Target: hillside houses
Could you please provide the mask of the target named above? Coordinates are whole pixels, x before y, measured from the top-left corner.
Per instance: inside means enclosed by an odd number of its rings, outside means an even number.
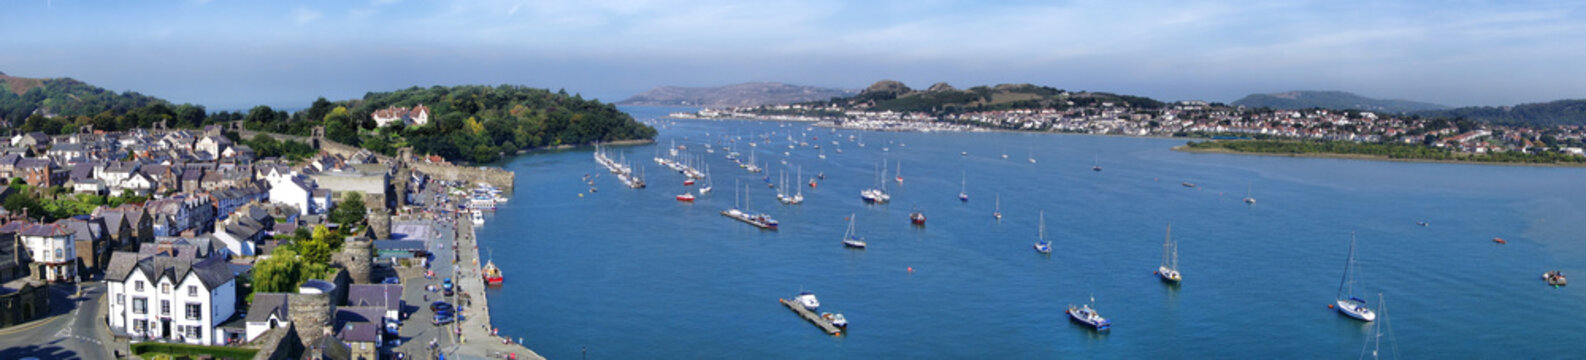
[[[392,106],[385,109],[377,110],[371,113],[371,117],[378,127],[385,127],[390,124],[397,123],[409,126],[422,126],[428,124],[430,112],[428,108],[421,104],[410,108]]]

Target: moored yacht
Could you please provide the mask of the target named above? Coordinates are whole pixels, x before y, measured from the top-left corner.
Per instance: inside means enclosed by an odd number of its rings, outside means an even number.
[[[1079,306],[1069,305],[1067,313],[1074,321],[1084,324],[1098,331],[1105,331],[1110,329],[1110,321],[1101,316],[1092,308],[1090,304],[1086,304]]]
[[[793,299],[802,307],[812,312],[818,311],[820,303],[812,291],[803,291]]]

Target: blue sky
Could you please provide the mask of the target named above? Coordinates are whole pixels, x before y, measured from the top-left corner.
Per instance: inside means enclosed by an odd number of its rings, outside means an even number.
[[[658,85],[713,86],[753,80],[859,89],[879,79],[896,79],[920,89],[940,80],[958,86],[1026,82],[1073,90],[1109,91],[1173,100],[1231,101],[1250,93],[1295,90],[1346,90],[1373,97],[1410,99],[1454,105],[1501,105],[1586,96],[1586,4],[1571,2],[1252,1],[1245,3],[1185,1],[799,1],[667,0],[571,1],[466,0],[236,1],[227,0],[127,1],[22,0],[0,3],[0,72],[27,77],[71,77],[116,90],[131,90],[217,109],[245,108],[257,104],[301,108],[318,96],[340,99],[413,86],[468,84],[518,84],[571,91],[613,102]]]

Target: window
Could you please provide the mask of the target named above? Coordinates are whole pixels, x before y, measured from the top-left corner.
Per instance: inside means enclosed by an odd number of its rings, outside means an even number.
[[[161,307],[161,315],[170,315],[170,301],[168,300],[162,300],[160,301]]]
[[[202,340],[202,327],[198,326],[188,326],[187,329],[187,337],[191,340]]]
[[[125,295],[123,294],[117,294],[116,300],[116,304],[119,305],[125,305]]]
[[[171,291],[171,284],[169,283],[161,283],[161,293],[164,294],[169,294]]]
[[[190,320],[199,320],[201,316],[201,308],[200,304],[194,303],[186,304],[186,318]]]
[[[141,297],[137,297],[133,299],[133,314],[147,314],[147,300]]]
[[[63,249],[55,249],[55,257],[57,261],[59,261],[64,260],[64,256]]]
[[[144,282],[142,281],[135,281],[135,291],[140,291],[138,292],[144,291]]]
[[[147,333],[147,320],[135,320],[133,326],[137,333]]]
[[[195,286],[188,286],[188,296],[198,296],[198,288]]]

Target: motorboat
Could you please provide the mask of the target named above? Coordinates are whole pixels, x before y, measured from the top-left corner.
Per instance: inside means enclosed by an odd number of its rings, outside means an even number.
[[[1072,320],[1088,326],[1098,331],[1105,331],[1110,329],[1110,321],[1099,315],[1089,304],[1078,306],[1070,305],[1066,311]]]
[[[1565,276],[1559,271],[1550,271],[1543,274],[1543,278],[1548,284],[1556,287],[1559,286],[1563,286],[1567,285],[1567,281]]]
[[[813,292],[807,291],[803,291],[793,299],[803,308],[812,312],[817,311],[820,306],[820,304]]]
[[[684,202],[693,202],[696,198],[694,194],[688,193],[684,193],[682,194],[676,195],[676,200]]]
[[[821,318],[829,322],[834,326],[840,328],[846,328],[848,324],[844,315],[840,313],[821,313]]]

